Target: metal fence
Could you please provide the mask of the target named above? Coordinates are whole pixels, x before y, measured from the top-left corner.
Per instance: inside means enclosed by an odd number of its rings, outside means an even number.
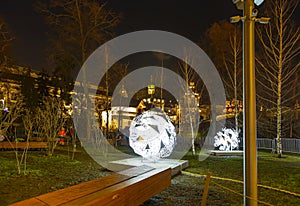
[[[300,154],[300,139],[290,138],[281,138],[282,148],[282,150],[283,152],[298,153]],[[258,149],[269,149],[273,151],[276,151],[277,143],[277,139],[259,138],[257,138],[257,145]]]

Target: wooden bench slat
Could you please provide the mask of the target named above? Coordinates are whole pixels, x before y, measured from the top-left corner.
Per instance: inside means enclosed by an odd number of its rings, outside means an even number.
[[[17,142],[19,143],[13,142],[8,142],[4,141],[6,142],[0,142],[0,148],[5,149],[13,149],[18,148],[23,149],[27,148],[29,149],[46,148],[48,147],[47,142]]]
[[[77,185],[71,186],[67,188],[62,189],[48,193],[22,201],[20,201],[26,203],[35,202],[39,202],[41,206],[42,205],[59,205],[70,201],[81,197],[95,192],[99,190],[103,189],[112,185],[126,180],[130,178],[131,177],[119,174],[114,174],[107,176],[94,180],[87,182],[81,183]],[[24,204],[20,204],[16,203],[11,205],[14,206],[22,205]]]
[[[12,204],[12,205],[17,206],[46,206],[47,204],[40,201],[40,200],[33,198],[25,200]]]
[[[142,166],[135,167],[121,171],[118,172],[118,174],[122,174],[127,176],[134,177],[145,173],[155,169],[155,168],[152,167],[147,165],[140,165]]]
[[[141,175],[129,179],[120,183],[107,188],[71,201],[62,205],[66,206],[83,205],[87,206],[92,205],[96,205],[98,206],[103,205],[107,206],[120,205],[139,205],[169,186],[171,183],[171,168],[165,169],[156,169]]]
[[[94,193],[98,191],[127,180],[133,177],[144,174],[145,173],[154,170],[154,168],[147,166],[143,165],[143,166],[131,168],[118,173],[116,173],[100,178],[90,181],[78,184],[78,185],[71,186],[67,188],[44,194],[30,199],[28,200],[35,200],[41,202],[40,206],[45,205],[59,205],[84,196]],[[12,204],[16,206],[20,204]]]
[[[77,185],[72,186],[61,190],[59,190],[49,193],[36,197],[36,199],[40,200],[50,205],[59,205],[70,201],[95,192],[99,190],[101,190],[119,182],[127,180],[130,177],[126,176],[117,174],[113,174],[96,180],[91,182],[84,183]]]
[[[157,194],[165,189],[171,185],[171,182],[172,172],[171,168],[170,168],[163,170],[162,168],[161,172],[154,175],[154,178],[149,178],[142,182],[138,182],[136,186],[131,185],[128,189],[132,188],[135,190],[131,191],[131,195],[127,195],[126,197],[128,198],[125,202],[129,203],[129,205],[139,205]],[[122,193],[127,192],[127,188],[126,190],[125,186]]]

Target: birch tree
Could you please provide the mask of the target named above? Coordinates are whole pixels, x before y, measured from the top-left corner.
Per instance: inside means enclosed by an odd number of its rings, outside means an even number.
[[[199,111],[198,107],[199,105],[199,101],[202,95],[202,93],[204,89],[204,85],[200,78],[199,78],[194,70],[189,66],[189,62],[193,61],[188,57],[190,56],[186,55],[185,61],[179,63],[179,70],[178,72],[183,78],[185,80],[184,85],[181,85],[181,89],[184,91],[183,104],[186,108],[181,108],[181,117],[180,121],[183,128],[179,128],[179,131],[186,130],[183,135],[187,135],[191,136],[191,138],[192,154],[195,155],[195,141],[196,133],[199,131],[194,131],[194,127],[196,129],[200,122],[199,123],[198,115]],[[200,92],[198,93],[196,92],[196,88],[200,88]],[[196,111],[191,111],[196,108],[197,106]],[[196,97],[196,95],[199,95],[199,98]],[[193,88],[190,87],[192,86]]]
[[[229,33],[229,39],[228,44],[229,42],[228,52],[222,54],[224,67],[226,71],[225,75],[222,75],[224,84],[227,92],[227,97],[231,99],[235,100],[234,108],[235,124],[235,131],[239,133],[239,101],[243,99],[243,94],[242,90],[243,86],[242,71],[242,39],[241,31],[239,26],[235,25],[234,28],[232,27]]]
[[[235,100],[235,108],[233,109],[234,113],[235,121],[235,129],[238,133],[239,129],[239,115],[238,100],[242,100],[242,86],[243,82],[242,77],[242,38],[241,29],[240,25],[236,24],[232,24],[227,21],[221,21],[213,24],[206,33],[209,44],[207,50],[209,54],[221,75],[222,80],[225,87],[226,95],[227,99]]]
[[[271,18],[270,24],[259,27],[257,31],[259,42],[263,49],[256,58],[257,66],[257,80],[259,89],[258,92],[258,100],[261,105],[266,108],[273,109],[272,115],[277,119],[273,129],[276,133],[277,145],[277,151],[278,157],[282,157],[282,149],[281,138],[283,133],[283,129],[288,122],[283,121],[283,108],[293,106],[294,104],[295,95],[299,98],[299,92],[293,94],[293,81],[299,69],[300,64],[299,60],[300,54],[300,29],[299,25],[295,25],[293,19],[293,14],[300,1],[298,0],[276,0],[267,2],[266,15]],[[258,124],[263,127],[267,123],[261,122]]]

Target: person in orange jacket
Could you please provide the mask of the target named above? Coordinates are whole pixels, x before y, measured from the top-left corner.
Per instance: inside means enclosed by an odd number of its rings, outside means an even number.
[[[65,141],[66,133],[66,131],[63,126],[60,130],[58,135],[60,140],[59,139],[59,144],[62,145],[64,145]]]

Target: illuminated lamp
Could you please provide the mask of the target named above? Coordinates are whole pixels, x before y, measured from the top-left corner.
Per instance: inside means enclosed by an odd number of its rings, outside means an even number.
[[[149,85],[148,86],[148,93],[149,95],[153,95],[155,92],[155,85],[151,84]]]
[[[134,118],[129,129],[130,134],[129,137],[129,144],[136,154],[140,155],[144,158],[151,161],[155,161],[161,158],[170,156],[174,148],[176,140],[176,133],[175,128],[168,116],[158,109],[153,109],[155,110],[150,110],[143,113]]]

